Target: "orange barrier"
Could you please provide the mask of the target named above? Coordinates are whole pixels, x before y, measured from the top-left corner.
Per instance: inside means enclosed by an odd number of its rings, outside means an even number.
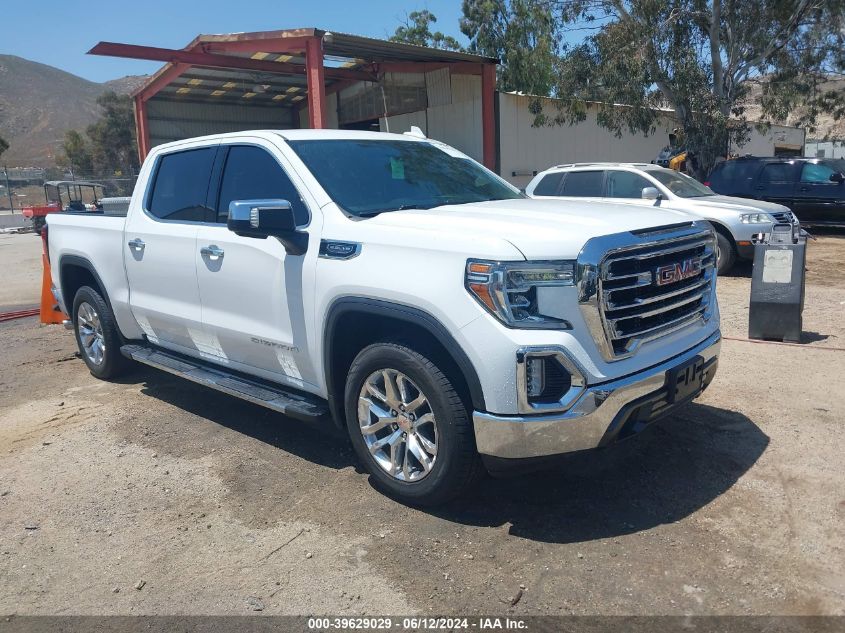
[[[42,286],[40,306],[40,319],[41,323],[50,324],[60,324],[69,317],[59,308],[51,290],[52,286],[50,263],[47,254],[47,233],[45,230],[41,235],[43,248],[42,257],[43,270],[42,277]]]

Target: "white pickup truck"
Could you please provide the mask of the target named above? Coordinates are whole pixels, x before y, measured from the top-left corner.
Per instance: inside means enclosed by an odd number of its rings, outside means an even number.
[[[714,378],[720,343],[712,226],[680,212],[613,204],[531,199],[465,155],[442,143],[414,136],[347,131],[284,130],[216,135],[157,146],[144,162],[126,217],[64,213],[49,216],[48,238],[55,296],[71,318],[82,358],[95,376],[109,380],[135,360],[280,412],[295,420],[322,420],[346,429],[357,454],[380,489],[408,503],[437,504],[465,490],[486,467],[501,470],[515,461],[605,446],[631,435],[697,396]]]

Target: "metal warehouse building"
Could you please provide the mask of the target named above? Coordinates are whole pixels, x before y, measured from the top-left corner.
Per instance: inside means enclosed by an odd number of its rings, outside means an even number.
[[[204,134],[264,128],[339,128],[404,132],[417,125],[427,136],[444,141],[476,159],[518,186],[525,186],[536,172],[559,163],[598,161],[650,161],[668,141],[668,132],[678,125],[671,112],[666,112],[654,135],[615,135],[597,124],[596,107],[588,108],[587,120],[577,125],[535,128],[528,106],[532,96],[495,92],[496,59],[308,28],[248,33],[199,36],[181,50],[102,42],[89,51],[93,54],[161,61],[166,64],[134,94],[139,148],[142,158],[154,145]],[[764,132],[753,129],[750,143],[734,151],[759,155],[800,154],[804,145],[804,130],[774,125]],[[554,112],[554,99],[541,99],[545,110]]]

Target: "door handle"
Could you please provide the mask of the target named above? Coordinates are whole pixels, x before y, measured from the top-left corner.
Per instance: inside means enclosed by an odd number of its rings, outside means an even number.
[[[144,250],[145,246],[145,242],[138,238],[128,241],[128,246],[132,249],[139,252]]]
[[[806,187],[801,187],[799,190],[802,192],[806,192],[810,190],[809,187],[808,187],[804,186]]]
[[[224,250],[219,247],[215,245],[210,245],[201,248],[201,254],[207,256],[212,259],[222,258],[224,255]]]

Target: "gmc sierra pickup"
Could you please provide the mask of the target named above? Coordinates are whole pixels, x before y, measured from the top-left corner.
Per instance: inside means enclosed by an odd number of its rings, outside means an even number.
[[[345,428],[359,457],[380,489],[406,502],[433,505],[463,492],[486,467],[500,469],[517,460],[606,446],[635,433],[700,394],[714,377],[721,342],[715,290],[715,238],[711,225],[680,212],[607,203],[531,199],[454,148],[419,136],[347,131],[284,130],[231,133],[156,146],[144,163],[126,217],[65,213],[48,216],[49,249],[55,296],[71,317],[81,356],[93,375],[104,380],[117,376],[132,359],[302,420],[323,420]]]

